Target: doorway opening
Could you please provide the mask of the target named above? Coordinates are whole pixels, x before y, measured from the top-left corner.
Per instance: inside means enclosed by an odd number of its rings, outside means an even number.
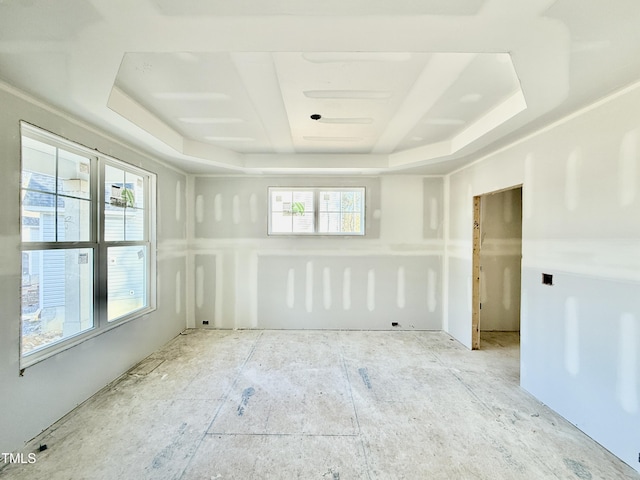
[[[481,332],[491,339],[491,332],[504,332],[503,338],[519,342],[521,286],[522,230],[522,186],[510,188],[474,197],[472,281],[472,349],[481,349]]]

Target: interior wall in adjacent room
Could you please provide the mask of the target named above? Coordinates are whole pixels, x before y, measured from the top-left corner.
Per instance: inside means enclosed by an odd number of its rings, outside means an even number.
[[[522,188],[515,188],[481,196],[481,237],[480,260],[481,264],[480,283],[480,331],[520,331],[520,323],[522,213]]]

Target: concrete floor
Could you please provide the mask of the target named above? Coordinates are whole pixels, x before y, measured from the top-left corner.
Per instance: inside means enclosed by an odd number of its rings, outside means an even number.
[[[44,443],[49,448],[36,454],[36,464],[10,464],[0,472],[0,478],[21,479],[306,479],[331,480],[364,479],[639,479],[640,475],[520,388],[518,334],[483,334],[482,351],[470,352],[442,332],[249,331],[188,330],[58,422],[26,447],[25,455]]]

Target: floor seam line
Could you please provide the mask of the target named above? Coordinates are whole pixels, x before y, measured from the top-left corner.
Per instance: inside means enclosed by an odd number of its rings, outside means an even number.
[[[265,332],[261,331],[252,346],[247,356],[241,365],[232,384],[220,401],[220,403],[211,421],[207,426],[202,436],[193,450],[193,453],[186,464],[178,479],[182,479],[183,478],[193,459],[207,436],[207,433],[218,417],[222,409],[228,400],[231,393],[237,384],[244,368],[252,357],[264,333]]]
[[[361,426],[353,394],[353,390],[351,380],[346,363],[346,359],[344,353],[342,344],[339,343],[339,351],[343,369],[347,383],[350,397],[353,409],[357,427],[358,431],[358,435],[362,449],[365,462],[365,466],[367,474],[368,479],[371,480],[371,474],[370,470],[369,459],[367,455]],[[340,339],[340,333],[338,333],[338,339]]]

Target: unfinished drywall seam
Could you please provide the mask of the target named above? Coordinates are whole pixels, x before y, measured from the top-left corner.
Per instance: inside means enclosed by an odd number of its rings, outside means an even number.
[[[293,309],[295,305],[295,268],[289,268],[287,274],[286,293],[286,297],[285,301],[288,308]]]
[[[223,320],[224,288],[224,268],[222,255],[215,254],[215,295],[214,318],[214,324],[216,328],[221,328]]]
[[[347,311],[351,309],[351,268],[348,267],[343,269],[343,293],[342,297],[343,305],[343,310]]]
[[[367,307],[370,312],[375,311],[375,285],[376,277],[375,270],[372,268],[368,270],[367,277]]]
[[[186,320],[185,328],[195,328],[196,324],[195,319],[195,257],[192,251],[192,245],[194,236],[195,224],[195,208],[194,189],[195,177],[187,174],[185,184],[186,202],[186,206],[185,210],[187,251],[186,260],[185,297],[188,300],[185,302]]]
[[[451,240],[450,237],[450,218],[451,214],[450,209],[450,175],[443,178],[443,210],[444,214],[443,225],[444,249],[442,278],[443,276],[441,297],[442,307],[442,327],[445,332],[449,332],[449,304],[448,300],[449,294],[449,283],[450,277],[449,273],[450,261],[450,253],[449,248]]]
[[[308,261],[306,264],[306,270],[305,293],[305,308],[308,313],[312,313],[313,309],[313,261]]]
[[[332,305],[331,286],[331,272],[329,267],[323,267],[323,305],[326,310],[330,310]]]

